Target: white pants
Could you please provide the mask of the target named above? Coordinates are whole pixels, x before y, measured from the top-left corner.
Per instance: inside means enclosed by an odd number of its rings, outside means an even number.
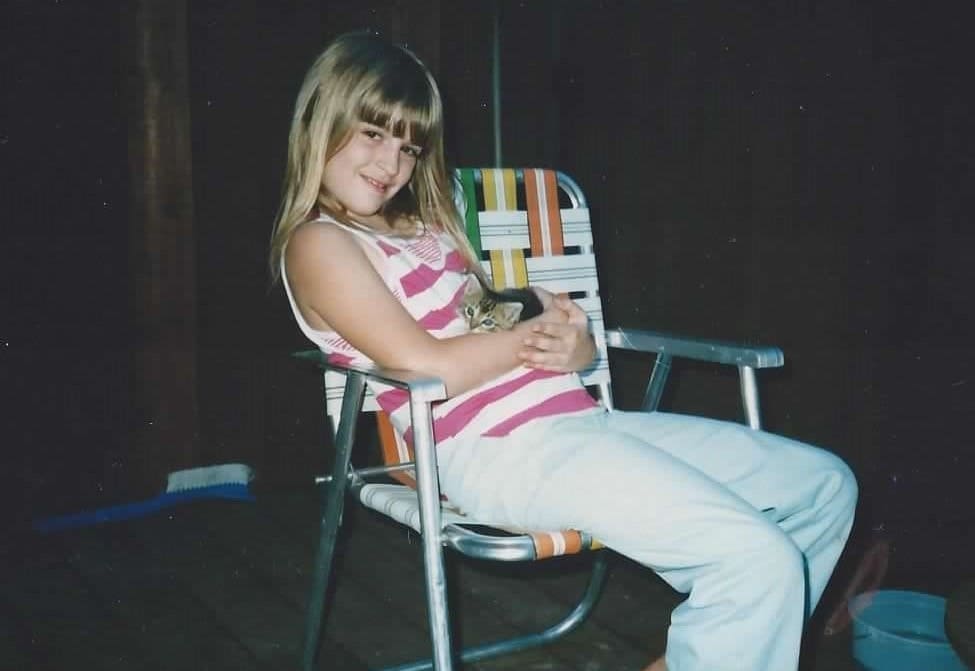
[[[542,529],[573,528],[586,531],[614,550],[651,568],[687,598],[674,610],[668,634],[666,661],[670,671],[791,671],[797,668],[803,624],[820,598],[851,529],[857,493],[856,482],[848,467],[836,456],[812,446],[736,424],[695,417],[662,413],[601,412],[579,416],[534,421],[503,438],[481,438],[444,446],[438,453],[442,492],[461,509],[486,521]]]

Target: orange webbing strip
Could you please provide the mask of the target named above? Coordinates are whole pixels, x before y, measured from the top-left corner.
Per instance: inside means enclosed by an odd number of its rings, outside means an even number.
[[[583,550],[583,541],[581,532],[571,530],[556,532],[527,532],[532,537],[535,547],[536,559],[543,559],[552,557],[578,553]]]
[[[376,411],[377,426],[384,464],[388,466],[412,460],[412,451],[407,446],[405,456],[401,451],[397,436],[387,414],[382,411]],[[407,472],[403,471],[389,472],[389,476],[412,488],[416,487],[415,479]]]
[[[531,251],[533,256],[549,256],[562,255],[564,250],[561,215],[559,206],[556,173],[550,170],[525,169],[524,178]]]

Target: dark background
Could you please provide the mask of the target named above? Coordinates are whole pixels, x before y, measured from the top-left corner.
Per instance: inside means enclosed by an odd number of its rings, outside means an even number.
[[[292,102],[306,68],[328,39],[349,29],[371,28],[409,43],[435,70],[447,101],[449,157],[456,166],[493,164],[490,60],[495,7],[500,15],[504,165],[556,167],[576,177],[591,200],[607,323],[774,344],[786,350],[787,366],[761,377],[766,428],[828,447],[850,462],[861,481],[862,501],[853,553],[878,534],[893,541],[890,581],[933,587],[973,570],[973,471],[973,313],[973,101],[963,2],[739,2],[378,1],[188,2],[186,25],[196,269],[196,370],[191,379],[199,410],[190,466],[241,461],[255,466],[262,486],[306,486],[327,458],[317,379],[288,360],[288,351],[304,346],[279,287],[268,286],[266,248],[280,188]],[[133,495],[127,476],[143,470],[132,398],[139,373],[131,355],[141,336],[132,307],[130,175],[123,80],[132,65],[119,3],[3,1],[0,222],[3,275],[0,291],[0,436],[14,521],[117,502]],[[736,382],[726,372],[686,365],[668,400],[673,409],[739,418]],[[620,407],[638,404],[649,363],[624,357],[613,362]],[[158,467],[160,489],[169,467]]]

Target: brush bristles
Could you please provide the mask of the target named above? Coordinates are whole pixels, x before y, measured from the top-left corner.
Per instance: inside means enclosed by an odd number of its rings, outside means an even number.
[[[170,492],[232,484],[247,485],[253,478],[253,470],[245,464],[225,464],[219,465],[187,469],[169,473],[166,491]]]

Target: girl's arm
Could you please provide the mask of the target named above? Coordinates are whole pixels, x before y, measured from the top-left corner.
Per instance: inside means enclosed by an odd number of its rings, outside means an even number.
[[[514,330],[483,334],[468,334],[438,340],[420,326],[387,288],[362,247],[350,233],[330,224],[307,223],[295,230],[286,252],[287,276],[299,308],[311,326],[334,330],[379,366],[421,372],[443,379],[449,395],[457,395],[523,364],[553,370],[575,363],[586,356],[586,343],[572,337],[577,326],[571,326],[571,317],[563,310],[552,307],[536,319],[519,324]],[[534,333],[536,325],[543,330]]]

